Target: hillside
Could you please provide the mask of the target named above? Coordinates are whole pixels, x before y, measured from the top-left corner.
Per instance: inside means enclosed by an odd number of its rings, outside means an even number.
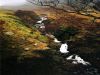
[[[99,65],[100,61],[100,45],[99,47],[100,41],[100,14],[98,13],[91,13],[91,15],[85,15],[84,12],[79,13],[73,12],[68,12],[61,10],[50,8],[42,8],[44,9],[39,9],[32,11],[19,10],[17,11],[4,10],[0,11],[0,50],[2,59],[2,63],[1,61],[0,64],[2,64],[2,68],[0,68],[1,71],[2,69],[2,74],[5,75],[99,75],[100,67]],[[81,58],[90,63],[90,65],[84,65],[80,63],[76,64],[72,63],[73,60],[67,60],[66,58],[71,55],[76,55],[76,54],[80,56]],[[69,53],[66,56],[59,51],[61,45],[67,43],[68,45],[68,49]],[[46,15],[47,20],[43,21],[43,24],[38,24],[35,22],[40,21],[41,16],[45,16]],[[44,23],[45,28],[42,30],[41,28],[37,28],[36,25],[43,25]],[[54,35],[60,42],[54,42]]]
[[[33,27],[32,29],[26,26],[28,25],[26,24],[25,23],[21,21],[21,19],[16,16],[15,16],[13,11],[0,11],[0,33],[1,31],[0,35],[1,39],[0,40],[2,44],[1,45],[1,52],[3,57],[18,56],[23,55],[23,56],[27,55],[26,56],[28,55],[28,57],[33,56],[31,57],[38,56],[36,57],[40,56],[37,54],[37,55],[33,53],[32,52],[32,51],[39,50],[44,50],[48,49],[47,44],[48,46],[47,42],[48,38],[40,34],[42,33],[40,32],[36,29]]]

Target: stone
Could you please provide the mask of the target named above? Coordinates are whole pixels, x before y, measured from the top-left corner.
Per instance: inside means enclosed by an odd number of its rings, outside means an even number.
[[[31,48],[26,47],[28,48],[25,48],[23,49],[27,51]]]
[[[14,33],[10,31],[9,32],[5,32],[6,35],[14,35]]]

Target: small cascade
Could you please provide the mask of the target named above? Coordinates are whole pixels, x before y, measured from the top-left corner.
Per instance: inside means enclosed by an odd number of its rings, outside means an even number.
[[[56,38],[54,38],[54,42],[57,43],[61,43],[61,41],[60,41]]]
[[[46,16],[42,16],[44,17],[40,17],[40,20],[36,22],[35,26],[36,28],[45,29],[45,24],[42,22],[48,19]]]
[[[61,45],[60,50],[61,53],[69,53],[68,48],[68,47],[67,43],[65,43]]]
[[[72,63],[75,64],[81,64],[86,65],[90,65],[90,63],[85,61],[80,57],[78,55],[74,54],[75,55],[72,55],[66,58],[68,60],[72,60]]]

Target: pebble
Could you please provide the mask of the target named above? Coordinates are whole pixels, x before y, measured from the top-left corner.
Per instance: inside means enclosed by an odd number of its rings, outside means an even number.
[[[5,32],[6,35],[13,35],[14,33],[10,31],[11,32]]]
[[[27,50],[26,51],[30,49],[31,48],[26,48],[23,50]]]

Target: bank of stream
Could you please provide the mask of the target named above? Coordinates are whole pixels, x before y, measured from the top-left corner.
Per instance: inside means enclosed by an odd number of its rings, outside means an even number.
[[[74,64],[70,61],[69,61],[62,57],[61,53],[59,51],[59,46],[58,44],[57,48],[50,47],[50,50],[38,51],[33,51],[33,53],[37,53],[44,56],[45,57],[33,58],[25,58],[21,60],[19,60],[15,57],[8,58],[6,59],[2,59],[1,66],[2,66],[1,71],[2,75],[100,75],[100,68],[99,64],[100,60],[99,53],[87,54],[78,53],[78,51],[74,50],[76,51],[72,51],[75,49],[71,50],[73,49],[69,47],[69,50],[70,53],[67,55],[69,56],[73,54],[77,54],[85,60],[89,62],[90,63],[92,64],[90,65]],[[81,49],[81,45],[79,45],[75,47],[80,47]],[[70,47],[70,42],[69,40],[68,44]],[[72,42],[73,44],[75,43],[73,42]],[[56,38],[58,39],[57,36]]]

